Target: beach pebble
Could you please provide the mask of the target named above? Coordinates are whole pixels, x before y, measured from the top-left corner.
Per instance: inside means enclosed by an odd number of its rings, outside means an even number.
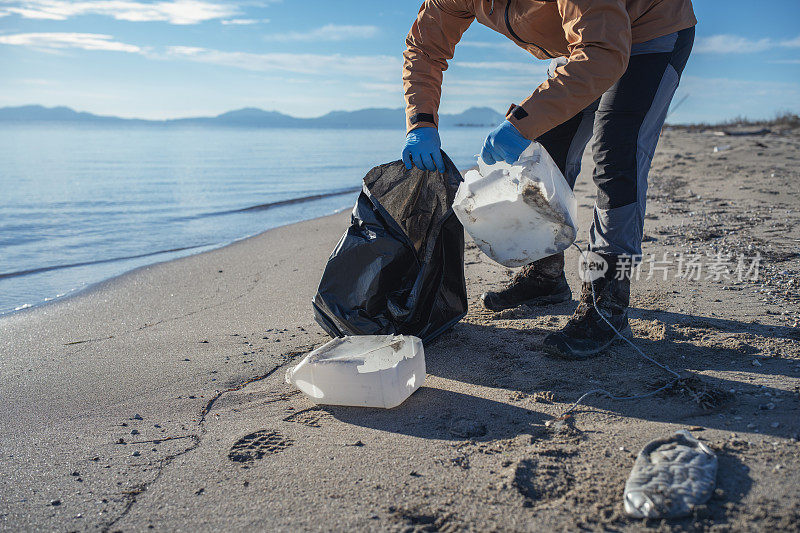
[[[138,413],[134,415],[132,419],[135,420],[143,420],[142,416]]]
[[[61,500],[59,499],[54,499],[49,502],[51,506],[60,506],[61,504]]]
[[[764,404],[759,405],[759,409],[762,410],[772,410],[776,407],[774,403],[773,402],[769,402]]]

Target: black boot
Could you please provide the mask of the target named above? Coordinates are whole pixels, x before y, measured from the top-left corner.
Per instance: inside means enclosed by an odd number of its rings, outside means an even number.
[[[484,306],[489,310],[498,311],[524,304],[535,306],[564,302],[570,300],[572,295],[564,273],[564,252],[541,259],[526,266],[512,279],[507,288],[499,292],[489,291],[480,296]]]
[[[603,256],[609,263],[609,268],[604,276],[592,282],[583,282],[579,304],[571,318],[562,330],[550,334],[544,339],[543,348],[546,353],[563,359],[578,360],[585,359],[597,355],[617,340],[621,340],[610,324],[625,337],[631,338],[632,334],[628,322],[628,309],[630,297],[630,272],[623,272],[620,280],[615,256]],[[593,301],[593,287],[597,306],[596,310]],[[597,313],[598,308],[606,320]]]

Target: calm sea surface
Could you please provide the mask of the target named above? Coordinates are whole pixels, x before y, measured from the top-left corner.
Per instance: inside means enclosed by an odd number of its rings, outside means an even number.
[[[268,229],[350,208],[354,204],[362,178],[371,167],[399,158],[404,136],[400,130],[336,130],[126,127],[56,124],[0,125],[0,315],[54,299],[140,266],[207,250]],[[462,171],[472,166],[488,128],[455,128],[441,131],[444,149]]]

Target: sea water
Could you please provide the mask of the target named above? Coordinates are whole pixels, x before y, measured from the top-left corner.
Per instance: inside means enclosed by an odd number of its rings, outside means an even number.
[[[356,199],[362,178],[371,167],[399,158],[404,138],[403,130],[361,130],[77,125],[65,123],[0,124],[0,315],[31,306],[66,294],[140,266],[207,250],[276,227],[351,208]],[[454,128],[441,131],[444,149],[461,171],[473,167],[487,128]]]

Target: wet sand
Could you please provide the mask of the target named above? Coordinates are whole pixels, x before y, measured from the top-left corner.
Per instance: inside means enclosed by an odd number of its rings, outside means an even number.
[[[470,312],[463,321],[425,349],[429,378],[407,402],[391,411],[315,406],[283,382],[285,368],[328,338],[314,322],[310,303],[327,257],[347,225],[349,212],[273,230],[222,249],[144,268],[65,300],[0,319],[0,528],[7,530],[238,530],[579,530],[796,530],[800,521],[800,295],[800,170],[800,131],[721,137],[710,131],[667,131],[654,158],[644,251],[672,259],[666,280],[646,262],[633,289],[631,321],[637,344],[648,355],[699,380],[647,399],[626,403],[593,395],[565,421],[551,422],[586,390],[601,387],[618,394],[646,394],[670,377],[621,344],[597,359],[579,363],[549,359],[539,348],[544,335],[565,323],[578,297],[577,251],[567,253],[568,277],[574,293],[573,302],[537,309],[522,308],[497,314],[480,309],[478,295],[507,281],[510,270],[491,262],[469,241],[466,256]],[[621,492],[637,451],[650,440],[685,427],[718,452],[718,489],[711,501],[684,520],[641,522],[622,515]],[[585,171],[577,182],[582,240],[586,239],[595,189]],[[677,253],[704,255],[701,279],[675,278]],[[750,258],[761,254],[759,280],[735,280],[737,254]],[[716,252],[731,253],[730,279],[705,279]]]

